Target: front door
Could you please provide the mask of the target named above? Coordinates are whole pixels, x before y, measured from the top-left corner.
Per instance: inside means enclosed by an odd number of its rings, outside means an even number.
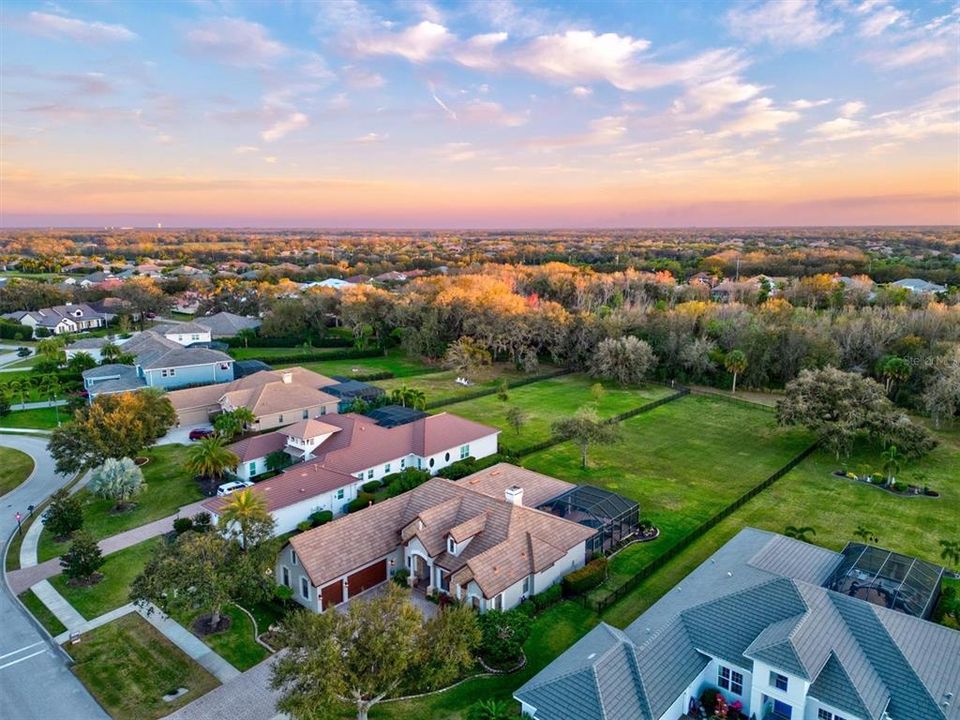
[[[788,720],[791,720],[792,716],[792,707],[784,702],[778,700],[774,700],[774,713]]]
[[[429,585],[429,568],[426,560],[419,555],[414,555],[414,568],[415,586],[424,586]]]

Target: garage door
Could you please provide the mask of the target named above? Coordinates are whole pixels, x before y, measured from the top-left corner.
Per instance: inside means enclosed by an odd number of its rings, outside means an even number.
[[[343,593],[342,582],[338,581],[321,589],[322,610],[325,610],[343,601]]]
[[[383,560],[349,576],[348,581],[350,597],[353,597],[361,592],[385,581],[387,577],[387,561]]]
[[[179,410],[177,414],[179,423],[184,426],[195,425],[209,423],[210,419],[210,412],[208,406],[197,408],[187,408]]]

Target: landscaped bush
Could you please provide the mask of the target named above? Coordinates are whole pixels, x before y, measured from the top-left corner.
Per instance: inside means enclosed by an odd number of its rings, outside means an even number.
[[[538,613],[555,604],[562,599],[562,588],[560,584],[554,584],[546,590],[531,597],[530,600],[536,611]]]
[[[408,587],[408,579],[410,575],[410,571],[405,568],[401,568],[395,571],[392,577],[392,581],[401,587]]]
[[[482,635],[480,654],[487,663],[498,668],[506,668],[515,665],[521,657],[523,645],[529,636],[531,628],[531,617],[526,613],[516,609],[504,612],[492,610],[480,615],[479,619]]]
[[[361,487],[363,492],[371,494],[378,490],[381,486],[381,482],[377,480],[373,480],[363,484]]]
[[[177,518],[173,524],[174,531],[179,535],[193,529],[193,521],[189,518]]]
[[[564,576],[562,580],[563,594],[569,597],[583,594],[597,586],[606,579],[608,561],[603,557],[592,560],[582,567]]]
[[[395,497],[401,494],[417,487],[431,478],[430,473],[426,471],[413,468],[408,468],[402,472],[394,474],[390,476],[390,482],[388,485],[388,493],[390,497]]]
[[[200,511],[194,515],[192,519],[193,525],[193,529],[195,532],[202,533],[208,532],[212,527],[212,517],[210,513],[205,511]]]
[[[333,518],[333,512],[328,510],[313,512],[309,517],[311,527],[318,527],[332,520]]]
[[[0,320],[0,338],[4,339],[23,340],[27,340],[31,339],[33,335],[33,331],[29,326],[25,326],[13,321],[4,320]]]
[[[346,512],[349,513],[355,512],[367,507],[371,504],[375,502],[375,498],[372,494],[365,492],[360,492],[357,497],[347,505]]]
[[[700,696],[700,701],[708,715],[712,715],[716,709],[718,702],[722,697],[718,689],[712,688],[708,688],[703,691]]]
[[[457,461],[439,471],[436,475],[451,480],[458,480],[476,472],[478,468],[477,466],[478,462],[476,458],[471,456],[461,460]]]
[[[264,337],[257,335],[253,337],[232,337],[226,339],[226,343],[232,348],[269,348],[286,347],[295,348],[309,342],[309,347],[304,350],[311,348],[348,348],[353,346],[353,339],[335,336],[325,336],[319,339],[313,339],[305,337],[292,338],[288,337]]]
[[[305,520],[297,523],[297,529],[301,532],[305,532],[309,530],[313,527],[309,520]]]

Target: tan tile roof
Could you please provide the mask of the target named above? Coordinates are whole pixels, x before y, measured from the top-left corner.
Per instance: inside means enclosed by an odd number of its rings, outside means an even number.
[[[235,406],[246,405],[254,396],[254,391],[260,390],[267,385],[271,385],[271,389],[267,391],[266,395],[276,395],[277,400],[267,400],[263,413],[275,413],[287,410],[295,410],[316,405],[337,402],[333,396],[319,392],[320,388],[336,384],[338,381],[301,367],[293,367],[278,371],[264,370],[231,382],[173,391],[168,393],[168,397],[176,410],[217,405],[224,395],[242,391],[246,392],[236,396],[238,402],[234,402]],[[278,383],[282,384],[284,373],[290,373],[291,383],[285,387],[297,388],[297,392],[309,393],[309,399],[317,401],[304,404],[295,398],[294,392],[286,391],[277,392],[273,387]],[[280,402],[281,395],[291,406],[275,408]],[[258,401],[265,393],[261,392],[255,395]],[[328,399],[320,401],[321,395]]]
[[[315,586],[321,586],[392,551],[401,543],[418,537],[440,566],[453,573],[452,580],[460,585],[474,578],[486,597],[490,598],[532,573],[541,572],[594,534],[595,530],[526,506],[516,506],[471,488],[469,483],[434,478],[411,491],[292,538],[291,543]],[[459,557],[445,552],[445,538],[453,529],[470,530],[478,529]]]
[[[474,490],[499,499],[504,499],[506,489],[517,485],[523,489],[523,505],[530,507],[536,507],[574,488],[573,484],[508,463],[499,463],[458,481]]]
[[[229,445],[228,449],[236,455],[241,462],[248,462],[264,457],[285,447],[287,438],[283,434],[274,432],[250,437]]]
[[[340,428],[331,424],[310,418],[299,422],[287,427],[283,428],[282,433],[287,436],[302,440],[310,439],[340,431]]]

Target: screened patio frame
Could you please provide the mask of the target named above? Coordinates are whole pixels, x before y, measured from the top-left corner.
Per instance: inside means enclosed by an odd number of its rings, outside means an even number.
[[[587,541],[587,551],[597,553],[608,552],[638,532],[640,527],[640,508],[638,503],[609,490],[593,486],[580,485],[538,506],[538,509],[598,530],[596,534]]]

